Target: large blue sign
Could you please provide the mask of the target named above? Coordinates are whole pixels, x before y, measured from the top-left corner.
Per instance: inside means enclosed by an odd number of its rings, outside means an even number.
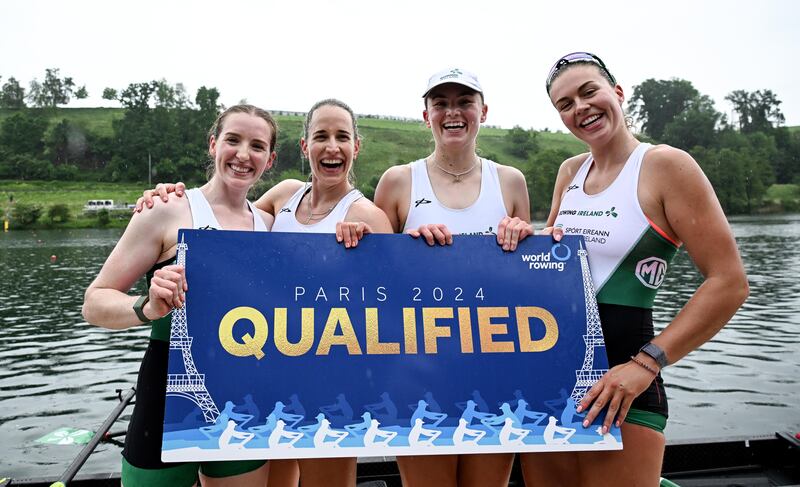
[[[601,435],[600,419],[586,429],[574,406],[608,366],[582,237],[568,236],[555,245],[550,237],[528,237],[515,253],[503,252],[492,236],[456,236],[452,246],[430,246],[404,235],[369,235],[352,250],[337,244],[333,235],[181,230],[178,259],[185,264],[189,288],[185,308],[173,312],[162,458],[166,461],[214,460],[617,449],[622,447],[618,428]]]

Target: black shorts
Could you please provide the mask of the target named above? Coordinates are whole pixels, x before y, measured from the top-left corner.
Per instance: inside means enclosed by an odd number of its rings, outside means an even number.
[[[654,336],[652,309],[641,308],[621,305],[598,303],[598,309],[601,321],[608,359],[610,367],[629,362],[631,356],[635,356],[643,345],[651,340]],[[668,418],[668,405],[662,378],[660,373],[650,386],[632,402],[631,408],[657,413]]]
[[[123,470],[128,473],[132,480],[142,478],[134,485],[147,485],[152,479],[144,481],[147,477],[141,477],[145,473],[159,477],[158,470],[182,473],[181,477],[186,477],[186,485],[192,485],[197,474],[198,465],[203,473],[212,477],[224,477],[252,471],[264,464],[264,460],[206,462],[199,464],[163,463],[160,458],[161,452],[168,369],[169,345],[167,341],[151,339],[141,364],[137,380],[135,405],[129,424],[125,439],[125,444],[122,454],[127,464]],[[175,469],[186,465],[192,465],[187,469]],[[124,480],[126,486],[135,484]],[[165,479],[172,477],[162,475]]]

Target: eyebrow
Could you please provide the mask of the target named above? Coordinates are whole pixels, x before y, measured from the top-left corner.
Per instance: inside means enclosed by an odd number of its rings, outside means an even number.
[[[595,83],[597,81],[595,80],[589,80],[578,87],[578,92],[582,91],[585,87],[591,83]],[[562,100],[570,98],[568,96],[564,96],[555,101],[555,105],[559,104]]]
[[[244,136],[242,134],[233,130],[227,130],[223,133],[225,136],[232,135],[241,138]],[[257,137],[250,139],[254,141],[262,143],[269,145],[268,144],[265,140],[258,137]]]

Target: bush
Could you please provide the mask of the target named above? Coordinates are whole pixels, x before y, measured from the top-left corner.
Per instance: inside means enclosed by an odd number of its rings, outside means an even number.
[[[42,207],[35,204],[17,203],[12,210],[12,221],[17,225],[24,227],[34,224],[38,220],[42,213]]]
[[[47,213],[51,223],[62,223],[67,222],[70,218],[70,211],[67,205],[63,204],[55,204],[50,206]]]
[[[96,212],[97,217],[99,226],[104,227],[108,225],[110,221],[110,212],[104,208]]]
[[[70,164],[62,164],[54,167],[52,171],[53,175],[53,179],[61,181],[76,181],[81,180],[84,176],[76,165]]]

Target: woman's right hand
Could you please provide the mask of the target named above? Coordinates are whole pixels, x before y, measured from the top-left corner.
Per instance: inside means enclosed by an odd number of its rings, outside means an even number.
[[[185,292],[189,289],[185,277],[185,271],[183,266],[175,264],[169,265],[155,271],[149,290],[149,295],[150,299],[143,310],[146,316],[150,317],[153,316],[162,317],[166,315],[174,308],[181,308],[185,302]]]
[[[178,197],[183,197],[185,190],[185,184],[181,182],[176,183],[158,183],[154,189],[149,189],[144,191],[142,196],[137,201],[133,212],[140,212],[145,208],[152,208],[153,204],[153,199],[157,194],[164,203],[168,202],[169,194],[174,192]]]
[[[562,227],[556,227],[550,226],[544,228],[538,235],[551,235],[554,241],[558,242],[563,238],[564,232]]]
[[[449,229],[443,224],[425,224],[416,229],[407,230],[409,231],[405,232],[415,238],[423,237],[429,246],[433,246],[436,242],[440,245],[452,245],[453,241],[453,236]]]

